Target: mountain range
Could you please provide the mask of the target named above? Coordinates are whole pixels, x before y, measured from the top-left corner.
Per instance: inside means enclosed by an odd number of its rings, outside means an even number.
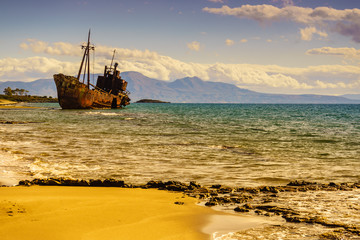
[[[220,82],[216,82],[204,81],[197,77],[186,77],[170,82],[155,79],[147,77],[140,73],[131,71],[132,72],[122,72],[120,76],[128,82],[128,88],[132,102],[142,99],[156,99],[169,102],[188,103],[360,103],[360,95],[355,94],[351,95],[337,96],[318,95],[308,94],[301,95],[279,94],[273,94],[261,93],[241,88],[234,85]],[[49,96],[56,97],[56,88],[53,79],[40,79],[32,82],[23,82],[19,81],[15,82],[0,82],[0,92],[7,87],[14,89],[18,88],[28,90],[30,95]]]

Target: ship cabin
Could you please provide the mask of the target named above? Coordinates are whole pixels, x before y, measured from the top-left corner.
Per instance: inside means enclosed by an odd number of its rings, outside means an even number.
[[[98,76],[96,87],[101,89],[112,94],[117,95],[121,92],[126,91],[127,83],[126,81],[122,79],[120,75],[120,71],[117,70],[118,63],[114,63],[114,67],[109,67],[105,66],[104,72],[104,76]]]

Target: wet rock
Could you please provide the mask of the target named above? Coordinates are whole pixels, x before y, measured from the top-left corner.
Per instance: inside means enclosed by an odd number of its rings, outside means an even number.
[[[102,180],[97,179],[95,180],[96,179],[92,179],[89,181],[89,185],[92,186],[100,187],[104,185],[103,184]]]
[[[277,193],[279,192],[276,187],[270,186],[267,186],[260,188],[260,192],[264,192]]]
[[[61,178],[59,179],[54,179],[60,183],[60,185],[65,186],[89,186],[89,182],[88,182],[84,180],[72,179]]]
[[[198,198],[200,199],[204,199],[209,197],[209,194],[200,193],[199,195],[198,193]]]
[[[267,212],[275,213],[277,215],[282,215],[285,219],[288,218],[290,219],[291,218],[295,215],[298,215],[297,212],[292,209],[288,208],[284,208],[276,206],[270,205],[259,205],[255,207],[256,209],[261,210]]]
[[[340,185],[333,182],[331,182],[328,184],[330,187],[334,187],[338,188]]]
[[[293,181],[286,185],[291,186],[305,186],[317,184],[316,182],[312,182],[302,181],[294,180],[296,181]]]
[[[209,195],[210,193],[210,196],[218,196],[218,195],[217,191],[212,191],[214,190],[210,191]]]
[[[145,186],[148,188],[163,188],[164,190],[165,186],[165,182],[164,184],[162,181],[157,181],[151,180],[153,181],[149,181]]]
[[[216,201],[212,199],[205,203],[206,204],[204,205],[209,207],[218,205],[217,201]]]
[[[18,185],[21,186],[31,186],[31,181],[27,180],[22,180],[20,181],[19,181]]]
[[[189,185],[189,189],[191,187],[193,189],[201,188],[201,185],[195,182],[196,181],[191,181]]]
[[[319,238],[321,240],[340,240],[345,239],[341,233],[337,232],[333,231],[335,232],[327,232],[320,235]]]
[[[241,206],[237,206],[234,210],[234,211],[239,212],[248,212],[254,208],[249,204],[245,204]]]
[[[234,192],[234,190],[232,188],[228,187],[222,187],[220,188],[216,191],[220,194],[228,194]]]
[[[166,190],[172,191],[183,192],[187,190],[189,188],[186,185],[180,182],[174,182],[170,181],[172,182],[167,182],[166,185]]]
[[[222,188],[220,187],[223,185],[217,184],[213,185],[212,184],[211,188],[216,189]]]
[[[125,185],[124,181],[117,180],[113,179],[107,179],[103,181],[103,186],[106,187],[124,187]]]

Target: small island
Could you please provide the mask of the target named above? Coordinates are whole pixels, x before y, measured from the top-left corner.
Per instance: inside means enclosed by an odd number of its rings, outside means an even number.
[[[169,102],[162,101],[160,100],[146,99],[142,99],[135,102],[136,103],[171,103]]]

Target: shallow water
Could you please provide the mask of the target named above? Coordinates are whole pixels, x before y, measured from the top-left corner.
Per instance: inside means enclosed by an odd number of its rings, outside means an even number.
[[[34,104],[40,108],[34,109],[0,109],[0,121],[28,122],[24,124],[0,124],[0,147],[2,182],[6,182],[37,177],[110,178],[122,179],[129,183],[144,183],[151,179],[164,180],[196,181],[204,185],[218,183],[233,186],[247,186],[283,184],[295,179],[324,182],[356,182],[360,180],[358,172],[360,165],[360,105],[305,105],[239,104],[132,104],[123,110],[60,110],[57,104]]]

